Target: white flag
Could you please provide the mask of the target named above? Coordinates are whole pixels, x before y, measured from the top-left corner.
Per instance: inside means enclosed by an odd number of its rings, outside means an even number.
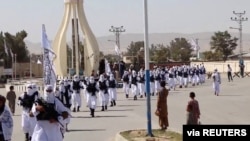
[[[200,48],[194,39],[192,39],[188,42],[190,43],[193,50],[196,51],[200,49]]]
[[[37,61],[37,64],[42,64],[42,63],[39,58]]]
[[[53,60],[55,56],[55,54],[52,49],[46,33],[45,26],[46,25],[42,25],[42,47],[44,48],[44,52],[43,56],[44,56],[43,60],[44,64],[43,63],[44,70],[43,70],[45,75],[44,78],[44,82],[46,85],[50,85],[55,86],[56,84],[56,80],[57,80],[55,72],[55,68],[53,64]]]
[[[8,50],[5,38],[4,41],[4,46],[6,55],[9,56]]]
[[[12,58],[14,57],[14,55],[12,51],[12,49],[10,49],[10,53]]]
[[[115,51],[117,55],[120,55],[120,50],[117,44],[115,44]]]
[[[105,59],[105,72],[108,76],[111,72],[110,64],[106,58]]]
[[[55,54],[51,47],[50,42],[47,36],[45,26],[43,23],[42,28],[42,46],[43,48],[48,50],[55,55]]]

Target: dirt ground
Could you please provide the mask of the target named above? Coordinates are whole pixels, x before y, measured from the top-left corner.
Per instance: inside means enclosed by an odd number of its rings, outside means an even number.
[[[147,135],[147,131],[145,130],[136,130],[126,131],[120,134],[130,141],[182,141],[182,135],[178,133],[172,131],[160,130],[156,129],[158,130],[153,130],[153,137]]]

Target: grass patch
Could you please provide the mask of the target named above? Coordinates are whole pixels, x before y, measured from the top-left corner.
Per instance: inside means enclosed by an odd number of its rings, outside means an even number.
[[[147,131],[145,130],[133,130],[125,131],[120,133],[123,137],[129,141],[182,141],[182,134],[172,131],[170,131],[166,130],[166,131],[158,129],[154,129],[152,130],[153,134],[153,137],[147,136]]]

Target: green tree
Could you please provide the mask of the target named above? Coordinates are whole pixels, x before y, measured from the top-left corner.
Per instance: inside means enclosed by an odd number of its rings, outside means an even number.
[[[104,55],[104,58],[108,60],[109,63],[110,61],[110,65],[111,64],[115,62],[117,62],[118,58],[118,56],[114,54],[106,54],[108,55]]]
[[[11,34],[7,32],[5,33],[1,32],[0,35],[0,51],[1,51],[0,55],[0,59],[4,59],[5,61],[5,67],[10,68],[12,63],[11,63],[12,61],[11,52],[17,55],[17,62],[29,62],[29,52],[24,41],[24,40],[27,36],[27,32],[23,30],[23,31],[18,32],[14,35]],[[6,44],[9,56],[5,53],[4,44],[4,39],[6,42]]]
[[[173,60],[178,61],[189,61],[189,60],[192,55],[191,56],[192,50],[190,43],[188,43],[188,41],[184,38],[175,38],[175,39],[171,41],[169,46],[168,47],[171,56],[170,56]]]
[[[139,69],[140,68],[140,64],[139,63],[143,64],[144,60],[141,55],[142,55],[142,52],[139,51],[143,48],[144,48],[144,41],[139,41],[135,42],[131,42],[127,49],[127,52],[124,54],[127,56],[131,56],[132,60],[131,61],[135,66],[136,69]]]
[[[236,37],[232,38],[230,34],[226,31],[222,32],[218,31],[219,32],[215,32],[214,36],[211,37],[210,46],[211,44],[211,50],[218,55],[222,55],[221,56],[217,56],[221,59],[225,61],[227,60],[228,56],[233,54],[233,52],[236,48],[237,44],[237,40],[238,40]]]
[[[170,56],[170,51],[167,47],[162,44],[153,45],[152,43],[150,50],[150,52],[152,52],[150,56],[152,61],[156,62],[157,63],[163,62],[167,62]]]
[[[129,56],[136,56],[136,55],[140,50],[143,46],[144,49],[144,41],[139,41],[135,42],[131,42],[127,49],[127,52],[125,54]]]

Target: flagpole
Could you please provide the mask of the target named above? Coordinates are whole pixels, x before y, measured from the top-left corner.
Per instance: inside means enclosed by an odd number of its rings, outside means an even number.
[[[14,53],[15,61],[14,59],[15,63],[15,81],[16,79],[16,59],[17,55],[15,54]]]
[[[146,88],[147,104],[147,136],[153,137],[152,131],[151,118],[151,111],[150,94],[150,82],[149,65],[149,47],[148,30],[148,19],[147,6],[148,8],[147,4],[147,0],[144,0],[144,42],[145,58],[145,68],[146,74],[145,72],[146,84]]]
[[[32,77],[32,69],[31,58],[31,54],[30,56],[30,80]]]
[[[11,54],[12,56],[11,55],[12,59],[12,82],[14,79],[14,72],[13,70],[14,66],[13,68],[14,64],[14,58],[13,54]]]

